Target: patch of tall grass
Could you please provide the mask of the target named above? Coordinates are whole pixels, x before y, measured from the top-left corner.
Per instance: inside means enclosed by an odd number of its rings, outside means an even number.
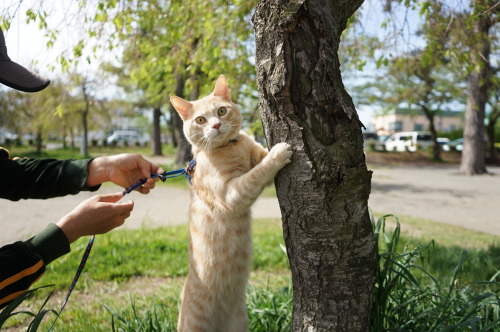
[[[466,282],[461,277],[467,258],[467,252],[463,250],[460,256],[455,258],[455,266],[448,271],[448,275],[437,278],[427,271],[425,267],[432,259],[434,242],[427,244],[421,244],[411,247],[406,244],[400,246],[400,227],[399,220],[393,232],[389,234],[385,232],[385,222],[386,218],[395,216],[384,216],[374,223],[374,234],[378,248],[377,255],[379,266],[377,273],[374,295],[372,314],[372,331],[495,331],[500,330],[500,300],[499,296],[500,284],[495,281],[499,275],[499,270],[489,279],[481,281]],[[476,260],[475,264],[481,264],[480,260]],[[482,269],[481,265],[472,267]]]
[[[250,286],[248,290],[247,299],[249,322],[249,331],[256,332],[281,332],[290,331],[291,327],[291,323],[292,297],[290,287],[286,287],[278,289],[257,288]],[[111,322],[111,331],[116,332],[133,332],[137,331],[146,332],[175,332],[176,328],[178,311],[177,306],[172,302],[160,304],[156,303],[145,308],[139,308],[135,300],[131,298],[129,307],[120,310],[107,305],[105,306],[109,313]]]

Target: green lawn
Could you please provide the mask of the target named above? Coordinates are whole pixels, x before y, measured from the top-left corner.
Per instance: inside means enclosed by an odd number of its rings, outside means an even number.
[[[110,330],[111,316],[106,307],[111,308],[119,314],[134,307],[144,313],[156,304],[166,306],[173,320],[176,322],[178,299],[187,271],[187,225],[174,227],[162,228],[144,228],[137,230],[119,230],[97,236],[89,259],[66,309],[54,331],[98,331]],[[290,279],[287,257],[281,246],[284,244],[281,232],[281,224],[279,220],[259,220],[254,222],[254,271],[250,283],[263,292],[268,288],[278,293],[289,287]],[[77,240],[72,246],[72,252],[48,266],[46,274],[37,286],[54,284],[55,294],[48,303],[49,308],[57,309],[61,304],[67,288],[72,279],[87,244],[88,238]],[[46,289],[41,289],[26,309],[36,311],[50,291]],[[20,316],[11,320],[11,324],[20,323],[25,317]],[[40,329],[46,330],[48,322]]]
[[[141,324],[161,324],[160,328],[149,331],[174,331],[178,312],[178,299],[187,271],[187,225],[167,228],[144,228],[137,230],[118,230],[98,236],[83,274],[63,314],[53,331],[112,331],[112,325],[121,326],[123,331],[134,331]],[[462,251],[467,248],[469,254],[461,276],[462,283],[478,280],[488,280],[499,268],[500,237],[467,230],[462,228],[409,218],[401,218],[402,228],[401,246],[411,247],[427,243],[431,237],[435,241],[429,261],[421,261],[429,273],[441,275],[444,280],[450,275],[458,262]],[[254,331],[277,331],[277,326],[272,323],[274,319],[288,326],[290,317],[291,279],[287,257],[282,248],[284,244],[280,220],[255,220],[253,226],[254,249],[253,270],[251,277],[248,303]],[[36,285],[54,284],[55,293],[46,307],[57,309],[61,304],[67,288],[78,265],[88,239],[81,239],[72,245],[72,252],[49,266],[45,276]],[[36,311],[50,291],[42,288],[31,300],[25,302],[26,310]],[[26,316],[19,315],[8,321],[8,325],[21,326],[26,323]],[[41,330],[47,330],[53,314],[42,323]],[[418,234],[413,230],[417,227],[422,227]],[[457,241],[454,236],[468,240]],[[407,223],[409,231],[405,231]]]

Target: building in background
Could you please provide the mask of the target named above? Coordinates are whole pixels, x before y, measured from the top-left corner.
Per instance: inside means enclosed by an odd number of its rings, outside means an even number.
[[[423,112],[415,110],[398,108],[393,110],[373,115],[372,122],[372,127],[379,136],[387,136],[397,132],[416,131],[428,131],[430,126],[429,121]],[[462,129],[464,125],[464,112],[448,111],[440,111],[435,115],[434,122],[435,127],[438,132],[448,132]]]

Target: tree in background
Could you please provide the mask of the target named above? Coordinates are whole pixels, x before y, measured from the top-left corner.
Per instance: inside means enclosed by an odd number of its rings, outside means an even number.
[[[500,7],[496,1],[486,0],[473,0],[470,16],[466,16],[464,21],[471,29],[473,33],[468,34],[464,46],[469,47],[470,51],[470,58],[468,58],[471,68],[469,79],[469,86],[467,96],[466,119],[466,124],[464,130],[464,146],[460,168],[460,172],[470,175],[487,173],[485,161],[485,108],[488,97],[488,92],[491,86],[492,74],[490,60],[490,55],[492,40],[491,29],[497,22],[500,11]]]
[[[430,29],[430,33],[425,33],[426,51],[428,58],[439,52],[443,52],[457,69],[463,71],[468,78],[466,110],[466,122],[464,130],[464,148],[461,161],[460,172],[469,175],[486,173],[485,154],[485,107],[489,90],[492,86],[493,79],[490,60],[491,46],[498,42],[498,29],[492,29],[498,21],[498,15],[500,8],[496,0],[473,0],[469,2],[458,0],[454,1],[436,0],[386,0],[386,10],[391,12],[393,3],[402,3],[406,6],[415,10],[418,8],[421,15]],[[449,43],[443,44],[434,36],[445,36],[449,39]]]
[[[389,65],[381,69],[384,73],[376,78],[371,82],[355,88],[360,104],[377,105],[384,109],[410,108],[410,114],[417,114],[420,110],[428,120],[429,125],[428,129],[431,133],[433,142],[432,151],[432,159],[437,161],[441,160],[441,148],[437,141],[438,133],[435,119],[442,111],[446,111],[451,102],[461,99],[463,85],[449,66],[446,65],[446,60],[443,56],[436,53],[430,55],[424,49],[408,55],[389,60]]]
[[[66,91],[64,86],[61,82],[55,81],[47,88],[42,91],[35,94],[29,94],[10,89],[3,93],[1,99],[2,116],[0,123],[0,127],[6,127],[17,135],[20,143],[24,136],[34,135],[29,141],[24,143],[35,143],[36,153],[41,154],[44,145],[44,141],[48,138],[50,132],[56,131],[61,128],[61,124],[58,120],[57,111],[60,107]]]
[[[249,15],[255,3],[242,1],[230,4],[224,1],[209,2],[200,0],[187,2],[179,1],[164,2],[160,1],[126,1],[100,6],[98,15],[104,22],[113,21],[113,28],[118,32],[116,36],[125,49],[122,68],[123,75],[128,77],[128,82],[139,88],[142,105],[148,104],[154,111],[154,128],[159,128],[158,120],[162,114],[169,120],[178,149],[176,159],[177,164],[189,160],[190,147],[182,132],[182,121],[170,106],[168,101],[171,94],[193,100],[212,90],[213,79],[224,73],[230,80],[234,95],[233,99],[238,100],[241,88],[245,85],[254,86],[254,71],[250,62],[252,51],[248,44],[251,39],[251,26],[249,22]],[[156,130],[154,134],[155,139],[160,139]]]
[[[292,271],[293,293],[293,331],[370,331],[370,312],[376,267],[374,239],[367,206],[371,183],[371,172],[367,170],[364,158],[361,125],[351,98],[345,90],[341,79],[338,51],[341,33],[346,27],[347,21],[363,1],[331,1],[317,0],[301,1],[263,0],[258,4],[253,20],[255,26],[257,79],[260,97],[260,107],[266,138],[270,146],[285,141],[292,145],[294,152],[292,163],[281,171],[275,181],[283,219],[284,236]]]
[[[128,86],[128,99],[139,107],[153,109],[153,136],[155,140],[153,147],[154,154],[161,154],[161,146],[159,129],[161,115],[171,122],[179,145],[177,161],[182,162],[189,159],[189,146],[183,136],[182,125],[177,113],[169,111],[169,96],[174,94],[192,99],[212,91],[212,81],[222,73],[231,80],[233,99],[237,102],[241,94],[248,90],[243,87],[250,86],[255,90],[255,77],[253,65],[252,30],[250,19],[251,12],[256,5],[256,1],[238,1],[230,3],[220,0],[210,2],[197,0],[187,2],[178,0],[165,2],[155,0],[143,1],[133,0],[112,1],[95,3],[82,0],[77,0],[77,8],[71,14],[73,26],[77,18],[82,24],[82,33],[74,36],[73,47],[57,58],[61,67],[68,70],[83,60],[90,62],[99,60],[95,54],[114,52],[124,55],[113,61],[113,65],[121,71],[121,85]],[[29,21],[37,21],[49,37],[48,44],[52,45],[57,38],[59,28],[50,26],[47,13],[43,9],[45,3],[41,2],[39,6],[26,12]],[[2,11],[3,20],[0,24],[6,29],[10,21],[15,17],[17,10],[15,4]]]

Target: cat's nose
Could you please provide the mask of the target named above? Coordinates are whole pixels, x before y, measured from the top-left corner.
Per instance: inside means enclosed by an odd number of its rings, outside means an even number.
[[[219,129],[221,125],[221,122],[219,122],[214,124],[213,123],[212,128],[217,129]]]

